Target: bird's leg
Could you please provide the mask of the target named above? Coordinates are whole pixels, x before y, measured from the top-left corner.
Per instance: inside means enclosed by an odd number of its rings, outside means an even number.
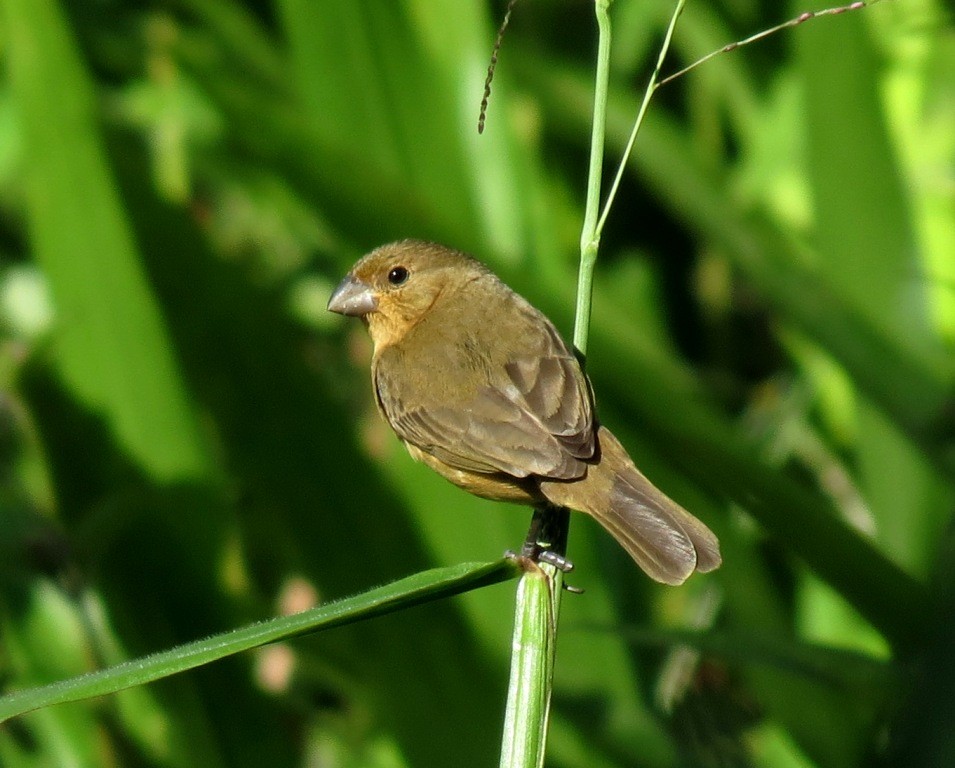
[[[547,563],[564,573],[572,571],[575,565],[565,557],[569,519],[569,509],[547,504],[535,508],[528,533],[519,555],[510,550],[504,553],[506,558],[514,560],[522,570],[539,570],[538,563]],[[563,589],[576,594],[582,594],[583,590],[562,582]]]
[[[547,504],[536,507],[532,519],[528,533],[521,551],[521,556],[535,562],[549,563],[562,572],[570,572],[574,566],[565,556],[568,530],[569,511],[565,508]]]

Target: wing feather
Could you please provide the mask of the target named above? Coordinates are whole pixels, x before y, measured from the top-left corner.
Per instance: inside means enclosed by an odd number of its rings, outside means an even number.
[[[376,360],[373,374],[380,408],[400,438],[456,469],[486,473],[503,472],[521,479],[530,475],[555,479],[581,478],[595,450],[592,402],[589,384],[576,359],[550,321],[519,296],[510,291],[509,324],[518,326],[520,346],[515,344],[504,357],[505,362],[495,365],[493,356],[483,355],[480,334],[494,328],[476,328],[456,339],[445,334],[431,334],[428,348],[408,343],[400,349],[383,349]],[[432,369],[437,362],[448,368],[442,374],[451,384],[445,387],[425,386],[420,377],[408,372]],[[441,349],[434,348],[434,339],[440,340]]]

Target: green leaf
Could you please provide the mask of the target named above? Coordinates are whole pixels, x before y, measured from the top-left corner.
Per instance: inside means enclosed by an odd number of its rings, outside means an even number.
[[[42,687],[18,692],[0,698],[0,722],[44,706],[81,700],[111,693],[173,675],[265,644],[360,621],[510,579],[517,573],[509,559],[491,563],[471,563],[423,572],[368,592],[289,616],[276,618],[244,628],[224,633],[102,670]]]
[[[125,449],[143,469],[161,481],[199,477],[209,472],[208,455],[199,434],[160,312],[144,274],[134,236],[113,179],[99,130],[93,86],[67,23],[56,0],[5,0],[11,81],[24,139],[27,212],[32,250],[50,284],[56,311],[53,351],[62,376],[83,403],[103,415]]]

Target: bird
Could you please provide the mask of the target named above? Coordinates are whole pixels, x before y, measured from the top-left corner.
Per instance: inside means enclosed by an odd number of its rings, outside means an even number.
[[[488,499],[537,507],[564,507],[588,514],[607,530],[651,579],[664,584],[679,585],[695,572],[711,572],[721,564],[719,541],[707,526],[659,490],[641,473],[617,438],[596,418],[592,386],[573,351],[547,317],[498,278],[485,264],[467,254],[432,242],[408,239],[381,246],[358,260],[329,297],[328,310],[363,320],[373,343],[371,373],[377,408],[412,456],[467,492]]]

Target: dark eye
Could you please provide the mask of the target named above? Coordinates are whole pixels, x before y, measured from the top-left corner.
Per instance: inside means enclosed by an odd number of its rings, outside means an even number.
[[[393,285],[401,285],[408,279],[409,275],[407,268],[400,266],[396,266],[391,269],[388,274],[388,281]]]

